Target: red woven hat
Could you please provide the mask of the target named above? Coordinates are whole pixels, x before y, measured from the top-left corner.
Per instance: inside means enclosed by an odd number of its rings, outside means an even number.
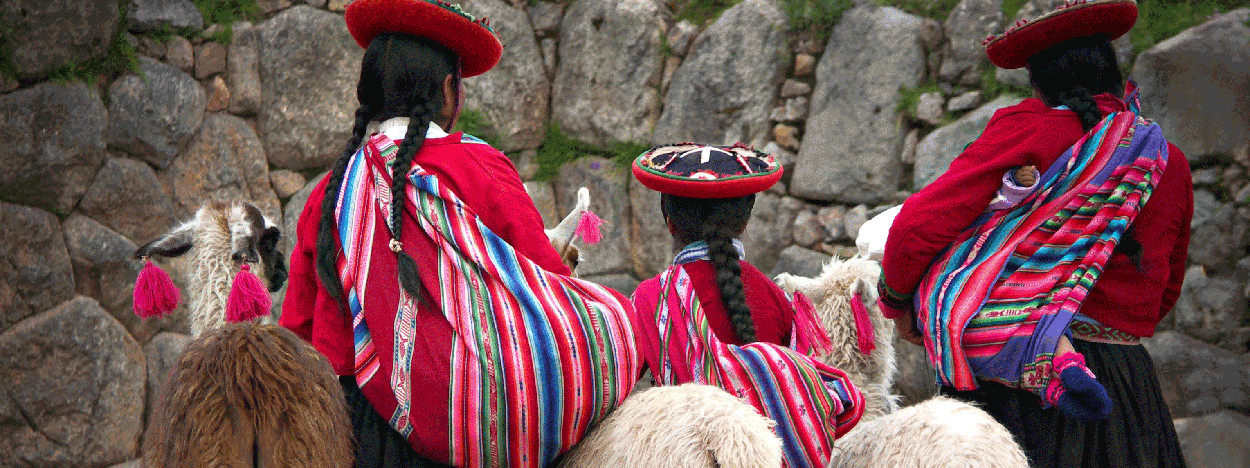
[[[1061,42],[1076,38],[1097,35],[1106,35],[1111,41],[1129,32],[1137,19],[1138,9],[1135,0],[1073,0],[1052,11],[1032,20],[1021,20],[1001,35],[988,37],[984,42],[987,56],[996,66],[1007,69],[1024,67],[1031,56]]]
[[[485,18],[479,19],[461,9],[459,5],[436,0],[356,0],[346,8],[345,15],[348,30],[360,46],[366,48],[377,35],[390,32],[402,33],[430,39],[448,48],[458,56],[461,62],[461,73],[464,78],[482,74],[494,67],[501,57],[502,45],[489,26]]]
[[[781,177],[783,170],[774,157],[739,144],[731,146],[712,146],[683,143],[654,147],[636,158],[632,166],[633,175],[646,187],[667,194],[695,198],[730,198],[743,196],[763,191],[774,185]]]

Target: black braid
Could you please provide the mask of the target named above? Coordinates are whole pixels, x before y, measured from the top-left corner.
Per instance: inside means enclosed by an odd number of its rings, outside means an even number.
[[[356,111],[352,134],[344,148],[343,153],[335,163],[329,175],[324,197],[321,204],[321,214],[316,249],[316,262],[317,274],[332,297],[341,297],[342,285],[337,270],[337,259],[340,249],[335,211],[342,181],[349,161],[359,147],[365,136],[368,124],[375,114],[372,108],[362,105]]]
[[[738,253],[731,241],[737,233],[727,229],[725,219],[730,213],[724,209],[716,209],[712,218],[708,220],[707,229],[705,236],[717,286],[724,306],[733,325],[735,334],[742,343],[756,342],[756,331],[746,299]]]
[[[1060,92],[1058,96],[1060,103],[1066,106],[1076,114],[1080,120],[1083,128],[1086,132],[1090,131],[1103,117],[1095,99],[1085,87],[1078,85],[1067,90]]]
[[[441,101],[433,98],[431,91],[424,103],[418,105],[412,114],[404,139],[398,149],[392,168],[392,182],[391,186],[392,204],[389,215],[393,238],[402,240],[402,215],[406,199],[404,192],[408,181],[407,174],[411,168],[413,158],[423,145],[428,128],[434,116],[441,109]],[[400,284],[407,292],[422,301],[429,299],[420,280],[419,272],[412,257],[402,250],[396,253]]]
[[[702,239],[708,243],[708,251],[721,300],[733,325],[736,337],[742,342],[747,343],[757,341],[756,331],[746,298],[738,253],[731,241],[743,231],[749,219],[755,196],[720,199],[696,199],[663,194],[661,198],[661,208],[664,215],[674,227],[677,240],[685,245]]]

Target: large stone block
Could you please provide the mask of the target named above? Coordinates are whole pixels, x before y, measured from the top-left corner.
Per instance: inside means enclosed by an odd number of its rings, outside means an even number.
[[[1250,83],[1250,24],[1250,9],[1242,8],[1225,14],[1159,43],[1138,57],[1132,73],[1140,86],[1143,112],[1158,122],[1169,139],[1195,161],[1206,155],[1231,155],[1236,147],[1250,140],[1250,100],[1246,96]]]
[[[0,150],[0,199],[42,208],[66,214],[78,203],[105,158],[105,133],[108,123],[105,108],[97,94],[82,84],[49,84],[38,85],[0,97]]]
[[[660,205],[661,193],[645,187],[632,176],[629,181],[630,213],[630,246],[633,271],[639,278],[650,278],[660,273],[672,264],[674,254],[675,242],[667,227]]]
[[[0,355],[5,356],[6,364],[0,368],[0,392],[7,396],[0,403],[0,439],[7,441],[0,445],[0,466],[102,466],[129,460],[136,454],[143,423],[145,360],[139,346],[120,324],[89,298],[78,297],[49,311],[24,321],[0,335]]]
[[[259,71],[259,33],[256,27],[247,23],[238,23],[233,26],[234,35],[228,51],[226,65],[230,95],[228,108],[231,113],[242,115],[251,115],[258,112],[262,104],[262,87]]]
[[[617,141],[648,141],[659,114],[660,100],[658,88],[663,64],[662,50],[664,28],[663,13],[657,3],[649,0],[583,0],[571,4],[565,13],[559,39],[559,62],[552,90],[552,118],[568,135],[583,141],[598,143]]]
[[[280,204],[271,186],[268,175],[268,166],[260,140],[248,124],[236,117],[225,114],[213,114],[207,118],[201,131],[189,145],[187,149],[166,171],[172,182],[174,201],[183,216],[188,216],[206,202],[219,201],[249,200],[255,203],[265,215],[275,220],[281,217]]]
[[[1237,337],[1237,326],[1250,318],[1250,313],[1244,293],[1246,282],[1234,276],[1207,276],[1202,266],[1194,265],[1186,271],[1180,296],[1171,314],[1172,326],[1177,330],[1210,342],[1228,342]],[[1201,238],[1195,238],[1195,242],[1207,242]],[[1237,343],[1239,349],[1245,343]]]
[[[929,399],[938,394],[939,387],[936,383],[936,376],[934,368],[928,361],[925,348],[910,343],[896,336],[894,344],[898,369],[895,379],[893,392],[901,396],[900,406],[909,406]]]
[[[141,32],[161,30],[177,30],[189,29],[200,30],[203,26],[203,16],[197,7],[189,0],[129,0],[129,5],[127,11],[127,26],[132,31]]]
[[[1001,33],[1003,19],[1002,0],[961,0],[945,22],[944,29],[949,40],[943,50],[944,59],[938,73],[942,80],[954,83],[969,84],[977,84],[980,80],[981,67],[988,62],[982,42],[988,35]]]
[[[1244,251],[1250,239],[1250,220],[1242,215],[1233,203],[1218,203],[1208,206],[1217,208],[1210,211],[1211,216],[1203,216],[1199,211],[1199,199],[1196,195],[1194,219],[1192,225],[1192,240],[1189,246],[1189,262],[1209,266],[1231,266]]]
[[[772,271],[776,264],[783,249],[792,243],[794,220],[799,212],[804,209],[804,205],[800,200],[790,197],[783,197],[769,193],[757,194],[751,217],[741,238],[748,261],[762,271]]]
[[[42,210],[0,202],[0,263],[0,332],[32,314],[45,310],[73,297],[75,289],[75,282],[69,255],[62,236],[60,223],[54,215]]]
[[[1154,363],[1163,395],[1173,417],[1199,416],[1228,408],[1238,409],[1242,411],[1250,410],[1250,361],[1247,356],[1240,356],[1235,353],[1173,331],[1166,331],[1142,340]]]
[[[154,171],[144,162],[126,158],[110,158],[99,172],[89,188],[80,205],[80,210],[87,215],[104,222],[111,229],[136,242],[146,242],[154,239],[172,227],[175,222],[175,208],[164,191]]]
[[[120,18],[117,0],[13,0],[0,3],[0,18],[3,18],[6,47],[19,78],[23,80],[41,79],[52,71],[69,64],[88,60],[102,56],[110,49]]]
[[[1250,418],[1243,413],[1225,410],[1198,418],[1187,418],[1174,421],[1187,466],[1195,468],[1211,468],[1245,466],[1250,466],[1250,447],[1246,443],[1250,438]]]
[[[142,159],[160,168],[164,168],[199,127],[202,122],[207,100],[205,91],[194,78],[175,67],[146,58],[140,58],[140,68],[143,76],[126,75],[113,82],[109,89],[109,145]]]
[[[160,392],[170,372],[176,365],[183,351],[192,339],[188,335],[166,332],[157,335],[145,345],[143,350],[146,357],[146,377],[147,389],[145,417],[149,421],[160,396]]]
[[[883,201],[897,190],[902,173],[902,163],[898,160],[905,131],[897,111],[900,88],[913,88],[919,84],[925,69],[925,53],[919,39],[925,28],[925,20],[888,7],[859,6],[847,12],[836,27],[817,68],[817,82],[813,94],[806,132],[791,186],[791,193],[802,198],[860,203],[874,203]]]
[[[264,139],[264,148],[274,166],[290,169],[304,169],[327,166],[337,159],[350,134],[357,103],[355,93],[363,51],[351,37],[341,16],[304,5],[285,10],[259,25],[260,37],[260,59],[259,68],[262,86],[262,103],[259,113],[259,129]]]
[[[131,258],[137,247],[135,243],[91,218],[75,212],[63,222],[63,231],[74,273],[75,284],[78,294],[93,298],[107,311],[123,325],[138,342],[145,343],[162,330],[174,327],[175,317],[167,317],[142,319],[133,312],[133,291],[137,274],[142,266],[141,262]]]
[[[729,9],[694,40],[689,54],[674,74],[664,100],[664,109],[651,141],[661,144],[689,141],[712,144],[729,144],[740,142],[761,146],[768,142],[769,120],[778,88],[784,79],[791,58],[786,35],[788,23],[777,2],[770,0],[746,0]]]
[[[546,73],[542,53],[536,40],[529,16],[523,11],[510,6],[502,0],[473,0],[463,5],[474,14],[487,17],[504,46],[499,64],[489,72],[465,80],[465,106],[481,113],[486,118],[487,130],[502,152],[538,147],[544,138],[550,100],[551,86]]]
[[[824,266],[832,257],[826,254],[795,245],[782,250],[776,263],[769,276],[774,277],[782,273],[788,273],[796,276],[812,278],[819,276]]]
[[[1021,98],[1010,96],[1001,96],[951,123],[935,130],[920,141],[916,148],[915,163],[913,178],[913,189],[919,190],[933,181],[946,171],[952,161],[961,154],[966,146],[980,136],[991,118],[999,109],[1020,103]]]
[[[630,270],[629,231],[630,214],[628,186],[629,175],[626,169],[610,160],[597,157],[585,157],[564,165],[559,170],[554,186],[559,213],[569,213],[576,201],[576,193],[581,186],[589,190],[591,202],[590,209],[607,222],[600,227],[603,237],[600,243],[592,245],[583,245],[580,250],[579,274],[586,277],[616,273],[623,273]]]

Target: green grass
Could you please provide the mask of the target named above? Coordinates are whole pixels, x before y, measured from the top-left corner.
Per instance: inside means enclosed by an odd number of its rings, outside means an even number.
[[[879,5],[894,7],[918,16],[935,19],[939,21],[945,21],[951,12],[958,4],[960,0],[878,0]]]
[[[534,179],[540,181],[552,180],[557,174],[560,167],[579,158],[595,156],[609,159],[618,164],[622,169],[627,168],[634,158],[650,148],[647,144],[632,142],[615,142],[604,145],[594,145],[578,141],[563,133],[558,124],[554,122],[549,122],[546,131],[546,137],[537,151],[536,161],[539,167]]]
[[[240,21],[254,21],[262,18],[262,12],[254,0],[192,0],[193,4],[201,11],[206,29],[213,24],[218,24],[222,26],[221,30],[207,37],[210,40],[228,45],[233,39],[233,23]]]
[[[899,113],[911,116],[913,113],[921,95],[932,92],[939,92],[940,89],[936,83],[930,82],[914,88],[900,87],[899,91],[901,96],[897,105],[895,111]]]
[[[686,20],[698,25],[704,25],[718,18],[724,11],[740,2],[740,0],[691,0],[678,5],[675,12],[678,20]]]
[[[1205,22],[1216,11],[1226,12],[1245,5],[1245,0],[1138,0],[1139,18],[1131,33],[1133,45],[1136,52],[1141,52],[1189,28]]]
[[[112,76],[128,72],[141,75],[137,52],[127,36],[126,16],[129,2],[125,0],[119,0],[119,21],[117,27],[113,34],[111,44],[105,54],[99,57],[81,62],[73,62],[62,66],[50,72],[48,80],[62,82],[77,81],[92,83],[101,75]]]
[[[783,0],[783,7],[787,15],[792,30],[810,32],[820,41],[827,39],[833,27],[847,10],[854,6],[853,0]]]
[[[985,101],[987,102],[1001,95],[1007,94],[1016,95],[1022,97],[1028,97],[1032,95],[1032,90],[1028,88],[1023,88],[1006,84],[998,81],[996,77],[996,67],[988,64],[982,65],[981,76],[981,87]]]
[[[1003,0],[1001,7],[1004,17],[1004,22],[1009,26],[1022,7],[1029,1],[1027,0]]]
[[[476,137],[481,139],[494,147],[499,147],[497,136],[490,128],[483,114],[476,110],[462,109],[455,125],[455,129]]]

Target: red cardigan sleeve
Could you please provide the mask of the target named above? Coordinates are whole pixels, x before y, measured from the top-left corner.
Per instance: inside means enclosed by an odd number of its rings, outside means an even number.
[[[1169,269],[1168,280],[1163,295],[1157,320],[1162,320],[1173,308],[1179,297],[1185,273],[1193,212],[1193,195],[1192,178],[1186,157],[1176,146],[1169,143],[1169,169],[1174,173],[1184,177],[1174,177],[1182,181],[1184,188],[1178,192],[1186,199],[1182,203],[1182,213],[1177,222],[1177,235],[1175,243],[1169,256]]]
[[[984,211],[1000,187],[1002,175],[1014,167],[1031,164],[1043,167],[1036,149],[1054,145],[1038,145],[1037,140],[1044,138],[1036,125],[1029,122],[1029,114],[1011,114],[1006,107],[992,118],[981,136],[964,150],[951,164],[949,169],[932,183],[907,199],[895,219],[888,235],[883,260],[883,282],[892,290],[907,297],[913,294],[932,260]]]
[[[290,330],[305,340],[311,342],[313,329],[313,315],[319,288],[316,271],[315,254],[316,239],[318,234],[320,207],[328,177],[323,177],[320,183],[315,187],[299,217],[295,234],[296,242],[291,255],[287,288],[282,307],[282,313],[278,321],[281,326]]]

